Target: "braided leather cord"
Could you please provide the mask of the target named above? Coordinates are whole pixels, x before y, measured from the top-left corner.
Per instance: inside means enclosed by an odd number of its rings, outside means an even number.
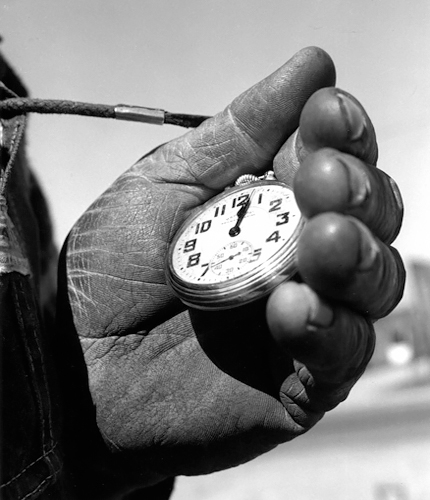
[[[53,114],[62,114],[106,118],[113,118],[128,119],[123,116],[119,117],[116,111],[117,106],[102,104],[86,103],[77,101],[61,100],[54,100],[18,97],[6,99],[0,102],[0,118],[9,119],[15,116],[30,113]],[[162,117],[160,124],[165,123],[189,128],[196,127],[209,118],[209,116],[171,113],[160,110],[154,110],[160,112]],[[155,123],[145,119],[145,110],[154,111],[149,108],[140,108],[142,110],[142,116],[140,120],[132,120],[150,123]],[[136,105],[129,108],[140,109]],[[128,106],[121,105],[123,108]]]

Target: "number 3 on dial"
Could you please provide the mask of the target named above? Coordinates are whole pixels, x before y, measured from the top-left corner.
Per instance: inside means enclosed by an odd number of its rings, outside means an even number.
[[[175,235],[168,252],[166,274],[168,283],[185,304],[199,309],[212,310],[233,308],[261,298],[279,284],[292,276],[296,271],[295,255],[297,240],[303,226],[303,220],[291,189],[283,183],[273,180],[259,180],[249,184],[228,189],[210,200],[185,222]]]

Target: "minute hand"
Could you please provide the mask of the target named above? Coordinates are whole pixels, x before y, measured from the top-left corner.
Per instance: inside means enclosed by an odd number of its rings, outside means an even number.
[[[232,237],[236,236],[241,233],[240,232],[240,226],[251,204],[252,198],[254,193],[254,189],[249,196],[246,202],[242,205],[240,209],[237,213],[237,220],[235,226],[232,227],[229,231],[229,235]]]

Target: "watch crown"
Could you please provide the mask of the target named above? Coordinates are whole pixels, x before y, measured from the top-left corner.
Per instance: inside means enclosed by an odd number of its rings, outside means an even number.
[[[252,174],[243,174],[237,178],[235,182],[235,186],[241,186],[249,184],[257,181],[261,179],[257,176]]]
[[[253,174],[244,174],[238,177],[235,182],[233,186],[241,186],[245,185],[262,180],[276,180],[276,175],[275,177],[274,171],[270,170],[266,172],[261,176],[257,176]]]

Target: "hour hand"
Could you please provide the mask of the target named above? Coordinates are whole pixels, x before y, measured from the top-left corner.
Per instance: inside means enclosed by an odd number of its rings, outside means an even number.
[[[240,226],[251,204],[251,202],[254,191],[252,191],[246,201],[241,207],[237,213],[237,219],[236,223],[229,231],[229,235],[232,237],[236,236],[241,233],[240,232]]]

